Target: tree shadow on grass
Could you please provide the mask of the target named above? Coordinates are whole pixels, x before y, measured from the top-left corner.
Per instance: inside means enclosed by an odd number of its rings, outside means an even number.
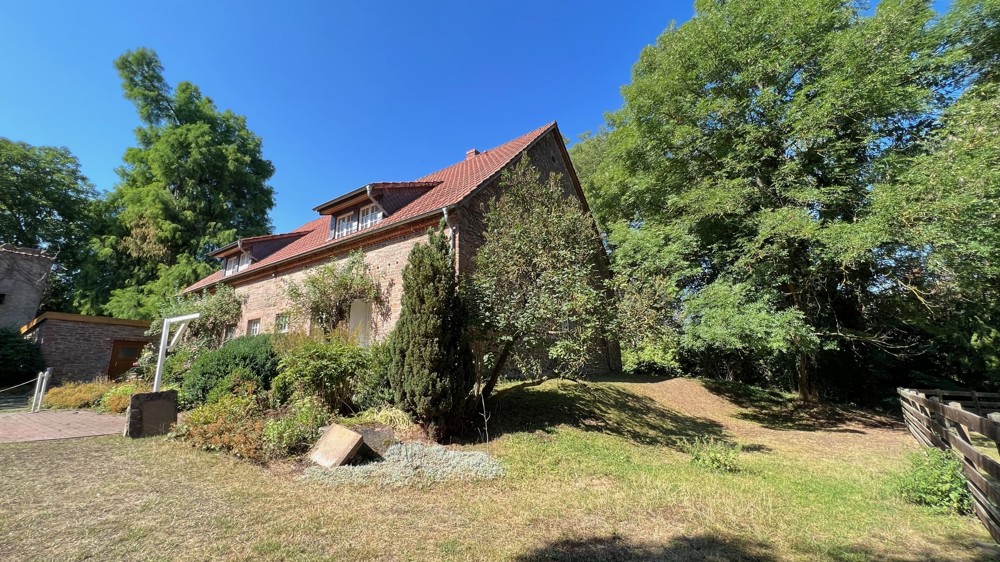
[[[712,535],[700,535],[692,537],[679,537],[664,545],[631,543],[618,535],[581,539],[566,539],[553,542],[515,558],[519,562],[555,562],[588,561],[621,562],[701,560],[734,561],[756,561],[765,562],[777,559],[769,553],[766,545],[735,538],[729,538]]]
[[[496,397],[490,407],[489,429],[491,438],[518,432],[550,432],[561,424],[585,430],[619,436],[639,444],[677,448],[683,440],[700,437],[729,442],[730,437],[721,424],[713,420],[682,414],[663,407],[650,397],[638,395],[613,385],[578,383],[566,381],[553,381],[541,386],[511,389]]]
[[[760,388],[735,382],[718,380],[702,380],[705,388],[715,394],[723,397],[746,411],[738,413],[735,417],[756,423],[770,429],[781,430],[820,431],[864,434],[865,431],[845,426],[852,425],[870,429],[901,429],[902,425],[900,421],[883,414],[840,405],[821,403],[808,403],[774,390]]]

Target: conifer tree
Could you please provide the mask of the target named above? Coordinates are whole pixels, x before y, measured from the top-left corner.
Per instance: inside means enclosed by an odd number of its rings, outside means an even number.
[[[438,231],[430,230],[428,243],[415,245],[403,273],[402,311],[392,338],[393,361],[390,380],[397,404],[416,418],[434,438],[439,440],[457,432],[471,404],[470,394],[475,378],[467,335],[465,308],[458,291],[453,255],[442,225]]]

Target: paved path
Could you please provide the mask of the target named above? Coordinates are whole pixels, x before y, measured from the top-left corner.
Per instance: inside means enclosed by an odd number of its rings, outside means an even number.
[[[47,410],[35,413],[23,412],[0,414],[0,443],[36,441],[106,435],[122,434],[125,426],[125,416],[102,414],[84,410]]]

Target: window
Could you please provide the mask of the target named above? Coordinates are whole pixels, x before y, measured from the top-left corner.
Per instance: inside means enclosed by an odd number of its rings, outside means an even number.
[[[248,321],[247,326],[247,334],[251,336],[255,336],[260,334],[260,319],[254,319]]]
[[[6,294],[0,293],[0,304],[3,304],[5,299]]]
[[[354,217],[354,213],[352,212],[340,216],[337,218],[336,225],[335,238],[346,236],[357,231],[358,224]]]
[[[224,340],[227,341],[232,340],[235,336],[236,328],[236,324],[230,324],[225,327],[224,332]]]
[[[382,219],[382,212],[373,204],[361,208],[359,215],[360,215],[359,228],[364,229],[374,225]]]
[[[246,269],[251,265],[251,258],[249,254],[243,252],[242,254],[228,258],[225,262],[225,267],[224,276],[229,276]]]
[[[349,318],[349,330],[351,334],[357,338],[359,346],[366,347],[370,344],[371,336],[371,317],[372,307],[371,303],[361,300],[355,300],[351,303]]]
[[[276,315],[275,320],[275,331],[278,333],[287,333],[289,330],[289,313],[281,313]]]

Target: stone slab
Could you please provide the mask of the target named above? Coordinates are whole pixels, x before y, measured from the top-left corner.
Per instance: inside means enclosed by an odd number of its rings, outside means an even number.
[[[362,435],[341,425],[331,424],[316,443],[310,452],[309,458],[315,463],[326,468],[342,465],[351,460],[361,447],[363,442]]]
[[[39,441],[96,436],[121,434],[125,423],[125,417],[118,415],[104,414],[83,410],[44,410],[36,413],[26,412],[8,413],[0,414],[0,443]]]
[[[389,447],[399,442],[392,428],[384,426],[364,426],[355,428],[357,432],[361,434],[363,439],[362,453],[367,457],[376,459],[383,458]]]
[[[133,394],[130,399],[130,405],[127,411],[125,436],[135,438],[163,435],[169,432],[172,425],[177,422],[177,392],[172,390],[158,392],[140,393]]]

